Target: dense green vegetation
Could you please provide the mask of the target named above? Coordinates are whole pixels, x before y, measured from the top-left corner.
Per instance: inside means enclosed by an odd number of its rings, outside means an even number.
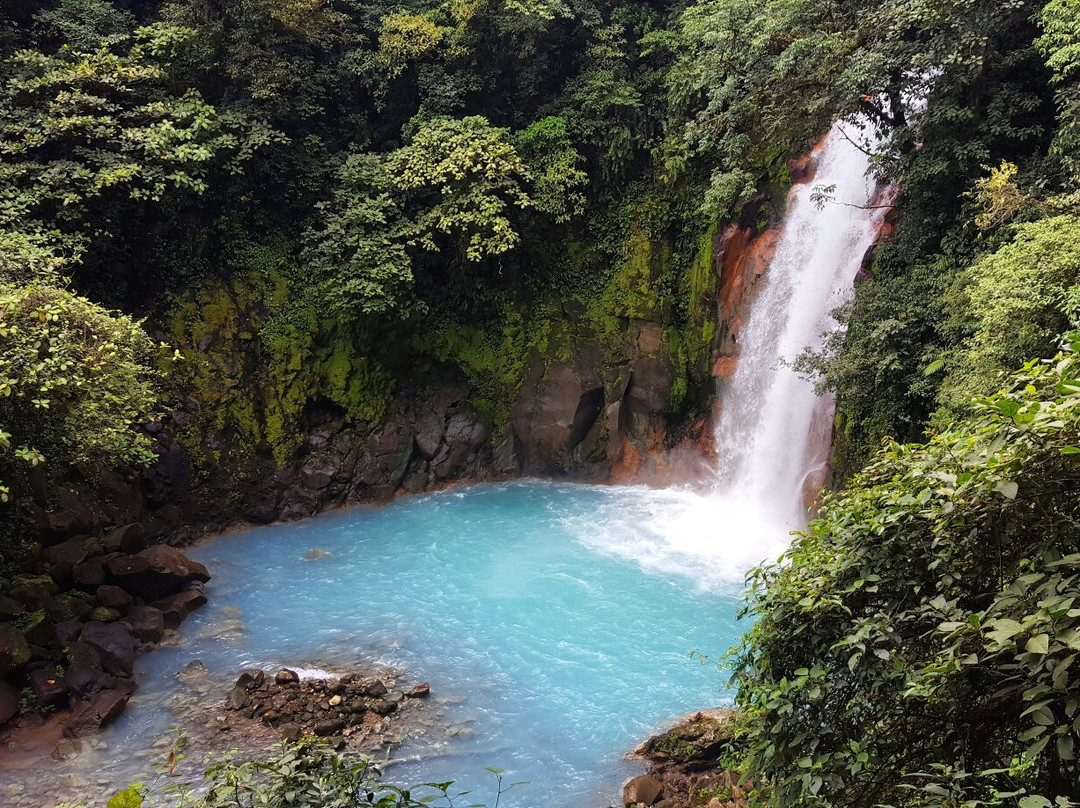
[[[290,457],[304,401],[322,397],[374,422],[402,372],[419,358],[475,369],[475,339],[491,350],[485,377],[500,377],[511,391],[521,382],[522,362],[503,352],[505,324],[519,318],[540,329],[572,304],[598,339],[618,339],[634,317],[660,321],[684,374],[672,395],[673,411],[704,408],[715,314],[706,243],[730,219],[768,220],[789,180],[786,163],[840,115],[864,113],[887,144],[877,169],[902,185],[896,240],[878,251],[874,272],[846,313],[848,335],[816,364],[840,396],[840,468],[853,472],[886,436],[915,439],[941,408],[951,411],[1026,357],[1046,355],[1069,320],[1073,229],[1077,68],[1074,3],[1036,2],[699,2],[684,6],[630,2],[453,2],[402,6],[274,0],[128,5],[98,0],[57,0],[48,4],[12,2],[2,38],[0,89],[0,241],[5,277],[73,291],[107,308],[150,315],[152,330],[182,354],[159,397],[197,402],[204,433],[230,428],[245,451]],[[249,308],[209,359],[244,352],[264,365],[266,384],[242,392],[250,407],[211,412],[221,393],[190,341],[203,322],[225,325],[238,297]],[[1053,276],[1022,284],[1012,268],[1022,262],[1036,275],[1052,253]],[[362,380],[344,391],[334,367],[360,365]],[[477,395],[477,410],[499,413],[504,391]],[[1002,333],[1015,316],[1029,320],[1020,332]],[[1009,297],[1013,281],[1027,299]]]
[[[306,740],[295,743],[283,742],[265,761],[240,760],[232,753],[223,753],[211,761],[201,782],[173,782],[157,790],[135,782],[108,800],[107,808],[148,808],[157,804],[178,808],[342,808],[365,805],[377,808],[422,808],[429,805],[450,806],[466,797],[468,793],[455,791],[452,783],[428,783],[409,788],[397,786],[383,778],[381,771],[369,756],[341,753],[322,741]],[[523,783],[506,783],[503,770],[489,768],[494,777],[494,805],[498,804],[503,795]],[[160,767],[169,773],[182,755],[174,750]],[[57,808],[85,808],[80,804],[64,804]]]
[[[358,422],[380,424],[406,369],[450,362],[472,383],[473,404],[497,438],[532,351],[566,350],[554,336],[569,318],[601,345],[624,341],[634,320],[658,321],[681,369],[669,407],[678,415],[705,410],[715,318],[714,237],[728,221],[768,222],[790,181],[787,163],[840,116],[865,115],[885,145],[875,170],[899,186],[895,239],[880,246],[837,335],[822,354],[801,359],[838,397],[837,473],[848,480],[780,565],[758,571],[749,610],[758,620],[738,655],[743,763],[770,805],[1064,805],[1079,801],[1080,678],[1077,480],[1077,359],[1060,351],[1063,335],[1080,326],[1080,3],[1075,0],[710,0],[672,4],[639,0],[160,0],[9,0],[0,23],[0,483],[9,514],[25,500],[47,501],[57,479],[150,459],[136,425],[179,400],[197,416],[188,439],[215,460],[207,435],[232,435],[232,472],[242,476],[259,455],[283,466],[294,456],[305,404],[329,400]]]
[[[766,781],[768,800],[783,805],[944,805],[1019,804],[1027,808],[1078,801],[1077,741],[1080,737],[1080,684],[1073,666],[1080,652],[1080,539],[1077,489],[1080,389],[1076,334],[1069,352],[1053,360],[1029,363],[1003,391],[981,400],[958,421],[921,445],[890,444],[840,492],[830,495],[806,535],[796,540],[783,564],[759,569],[750,608],[759,617],[738,656],[737,673],[750,753],[748,768]]]

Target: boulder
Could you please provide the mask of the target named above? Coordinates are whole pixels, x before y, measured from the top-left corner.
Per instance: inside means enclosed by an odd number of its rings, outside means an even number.
[[[284,668],[279,670],[275,676],[275,684],[282,685],[299,684],[299,677],[297,673],[290,669]]]
[[[98,518],[80,493],[69,488],[60,493],[59,500],[59,510],[47,516],[47,529],[44,538],[47,543],[54,543],[78,534],[85,534],[93,531],[98,525]]]
[[[207,603],[206,597],[200,590],[187,590],[154,602],[150,604],[161,611],[163,615],[165,628],[174,629],[178,627],[188,615]]]
[[[209,670],[201,660],[196,659],[184,665],[177,673],[176,676],[181,682],[188,683],[206,678],[209,674]]]
[[[0,594],[0,621],[12,620],[25,613],[26,609],[24,605],[6,595]]]
[[[132,523],[116,529],[109,533],[103,540],[103,548],[108,552],[120,552],[128,554],[135,554],[147,548],[146,532],[143,526],[137,523]]]
[[[68,738],[61,740],[51,752],[50,757],[55,760],[60,762],[64,762],[72,760],[78,757],[84,751],[82,742]]]
[[[9,623],[0,624],[0,676],[3,676],[20,668],[28,662],[31,656],[29,646],[23,634]]]
[[[487,429],[479,418],[472,413],[464,412],[453,415],[449,420],[446,427],[445,442],[449,445],[462,445],[473,451],[482,446],[488,437]]]
[[[87,644],[97,651],[103,668],[106,672],[116,676],[127,677],[132,674],[136,646],[135,639],[130,626],[122,622],[112,623],[90,622],[85,625],[80,636],[80,642]]]
[[[109,561],[109,570],[117,583],[130,593],[148,600],[159,599],[176,593],[195,582],[207,582],[210,577],[204,566],[189,559],[177,549],[164,545],[154,545],[135,554],[116,556]]]
[[[345,721],[341,719],[331,719],[314,724],[314,734],[320,737],[327,737],[339,734],[345,729],[346,725]]]
[[[302,468],[301,473],[302,484],[306,487],[313,490],[321,490],[327,487],[340,472],[340,467],[335,463],[327,461],[309,463]]]
[[[642,775],[629,780],[624,787],[623,794],[623,803],[628,806],[635,806],[640,804],[651,806],[658,802],[663,792],[663,786],[660,781],[649,775]]]
[[[369,697],[378,698],[386,694],[388,690],[385,684],[380,679],[366,679],[359,685],[358,689],[362,694]]]
[[[302,729],[298,724],[293,723],[289,724],[286,724],[281,727],[281,732],[283,740],[293,743],[299,740],[302,734]]]
[[[165,628],[164,615],[160,609],[150,606],[134,606],[128,613],[126,620],[131,627],[133,635],[140,643],[157,643],[163,639]]]
[[[104,672],[100,656],[96,648],[87,643],[78,641],[67,648],[68,661],[64,678],[65,687],[77,698],[86,699],[103,689],[112,678]]]
[[[43,555],[44,567],[52,578],[60,587],[67,588],[71,586],[74,581],[74,568],[86,560],[89,554],[88,541],[85,537],[79,536],[45,549]]]
[[[251,699],[245,686],[241,685],[236,685],[227,693],[225,701],[225,708],[228,710],[242,710],[250,705]]]
[[[437,454],[445,432],[445,418],[440,414],[432,412],[424,415],[417,421],[415,439],[417,449],[420,455],[426,460],[432,460]]]
[[[20,628],[25,639],[33,651],[33,646],[43,647],[48,645],[54,636],[55,626],[54,621],[43,611],[36,611],[24,617],[20,623]]]
[[[109,686],[72,705],[72,711],[65,728],[65,735],[75,737],[96,732],[120,715],[135,690],[135,683],[129,679],[114,679]]]
[[[133,596],[123,589],[114,585],[101,585],[95,591],[95,599],[100,606],[111,609],[125,610],[133,604]]]
[[[262,670],[255,668],[247,668],[242,671],[235,684],[234,687],[240,687],[249,690],[257,689],[265,683],[266,679],[266,675]]]
[[[73,576],[76,583],[90,592],[106,582],[107,574],[107,559],[103,556],[90,558],[73,569]]]
[[[406,697],[413,698],[427,698],[430,694],[430,685],[425,683],[423,684],[418,684],[405,693]]]
[[[85,621],[94,608],[94,602],[91,596],[84,592],[72,590],[72,591],[62,593],[54,599],[54,606],[50,613],[56,622],[61,623],[73,621]]]
[[[59,707],[64,705],[67,700],[67,691],[62,677],[58,675],[55,669],[43,668],[31,672],[29,678],[30,686],[41,705]]]
[[[58,623],[54,626],[54,636],[58,644],[62,647],[66,647],[77,641],[82,628],[82,623],[76,620],[71,620]]]
[[[52,608],[53,598],[59,591],[57,584],[48,576],[40,575],[17,576],[13,581],[7,593],[11,598],[22,604],[30,611]]]
[[[398,703],[392,701],[381,699],[376,699],[369,706],[370,711],[377,715],[384,716],[388,715],[394,712],[398,709]]]
[[[20,692],[3,680],[0,680],[0,727],[17,716],[20,710]]]

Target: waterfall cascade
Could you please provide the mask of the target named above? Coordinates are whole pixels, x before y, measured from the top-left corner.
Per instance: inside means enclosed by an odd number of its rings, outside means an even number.
[[[820,349],[824,335],[838,326],[831,313],[850,298],[863,257],[876,240],[886,212],[873,178],[868,175],[870,158],[866,150],[852,141],[844,127],[837,123],[819,148],[814,179],[793,187],[775,253],[754,294],[747,319],[738,336],[737,369],[720,391],[721,405],[715,433],[717,453],[717,494],[783,525],[800,528],[805,521],[805,494],[814,495],[824,480],[832,428],[833,402],[830,396],[818,396],[813,385],[786,364],[806,349]],[[829,190],[830,199],[820,205],[813,197],[815,186]]]
[[[805,528],[808,502],[824,484],[832,433],[833,400],[816,394],[813,382],[799,376],[784,360],[794,360],[805,348],[821,348],[823,335],[838,327],[831,313],[850,298],[861,263],[881,231],[890,195],[869,177],[870,155],[848,138],[855,132],[837,124],[815,151],[814,177],[793,187],[774,251],[749,297],[747,317],[736,335],[735,369],[722,384],[715,427],[716,477],[710,493],[672,488],[641,493],[637,498],[599,506],[591,517],[574,516],[574,527],[583,543],[603,552],[631,559],[647,569],[690,576],[703,588],[741,589],[747,569],[765,560],[774,560],[790,543],[790,531]],[[830,199],[819,205],[813,197],[816,188],[830,188]],[[722,305],[725,317],[733,314]]]

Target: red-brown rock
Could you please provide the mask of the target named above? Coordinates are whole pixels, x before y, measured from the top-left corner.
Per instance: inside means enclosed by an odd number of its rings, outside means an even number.
[[[158,599],[175,593],[196,581],[203,582],[210,580],[209,573],[203,565],[189,559],[177,549],[164,545],[155,545],[132,555],[120,555],[109,560],[109,570],[118,585],[134,595],[150,600]]]
[[[165,629],[176,629],[188,615],[207,603],[207,598],[200,590],[187,590],[154,602],[150,605],[162,611]]]
[[[135,606],[128,613],[126,620],[131,626],[135,638],[142,643],[153,643],[158,642],[163,638],[165,629],[164,615],[160,609],[150,606]]]
[[[112,623],[90,622],[85,625],[80,636],[80,641],[93,647],[98,653],[103,668],[107,673],[117,676],[127,677],[132,673],[136,646],[134,637],[130,626],[122,622]]]
[[[663,785],[655,778],[649,775],[642,775],[632,779],[624,786],[623,797],[624,804],[628,806],[635,806],[640,804],[651,806],[660,800],[663,793]]]

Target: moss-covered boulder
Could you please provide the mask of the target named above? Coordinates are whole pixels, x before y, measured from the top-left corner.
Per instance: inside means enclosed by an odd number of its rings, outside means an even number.
[[[29,661],[31,656],[29,646],[22,632],[14,625],[10,623],[2,623],[0,627],[0,676],[5,676],[19,669]]]

